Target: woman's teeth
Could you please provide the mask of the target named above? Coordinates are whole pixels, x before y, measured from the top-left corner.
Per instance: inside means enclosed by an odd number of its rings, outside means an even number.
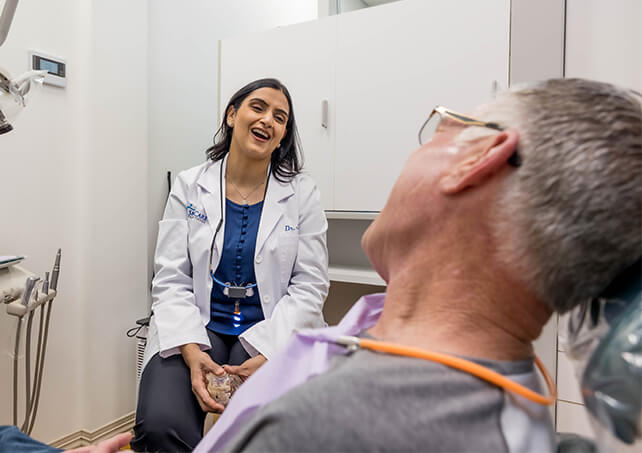
[[[267,134],[260,130],[256,129],[252,129],[251,132],[256,136],[261,139],[265,140],[269,139],[269,136]]]

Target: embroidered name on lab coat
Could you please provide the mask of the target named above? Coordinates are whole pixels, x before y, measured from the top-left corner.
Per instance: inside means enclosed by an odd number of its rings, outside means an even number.
[[[207,215],[206,215],[202,213],[198,210],[194,208],[194,206],[190,203],[186,208],[188,218],[192,218],[204,224],[207,220]]]
[[[299,225],[291,226],[286,224],[285,227],[285,232],[294,231],[299,230]]]

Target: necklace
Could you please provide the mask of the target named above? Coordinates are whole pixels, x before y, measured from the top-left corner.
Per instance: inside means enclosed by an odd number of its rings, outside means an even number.
[[[228,180],[229,182],[242,199],[242,204],[247,205],[249,196],[253,194],[258,188],[265,184],[265,181],[263,181],[253,188],[247,195],[243,195],[236,185],[230,180]]]

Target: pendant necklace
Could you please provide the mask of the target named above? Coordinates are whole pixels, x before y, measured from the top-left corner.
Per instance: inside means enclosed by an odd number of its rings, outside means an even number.
[[[247,205],[248,203],[248,199],[258,188],[262,186],[265,182],[263,181],[260,183],[250,191],[247,195],[243,195],[241,192],[234,183],[230,180],[228,180],[232,186],[242,199],[242,204]]]

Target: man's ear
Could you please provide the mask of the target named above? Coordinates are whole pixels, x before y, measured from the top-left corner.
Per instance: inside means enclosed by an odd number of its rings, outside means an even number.
[[[473,148],[468,157],[459,163],[440,180],[440,189],[447,194],[453,194],[479,184],[506,165],[511,165],[507,162],[517,148],[519,137],[518,131],[509,129],[498,134],[480,139],[469,145]]]

